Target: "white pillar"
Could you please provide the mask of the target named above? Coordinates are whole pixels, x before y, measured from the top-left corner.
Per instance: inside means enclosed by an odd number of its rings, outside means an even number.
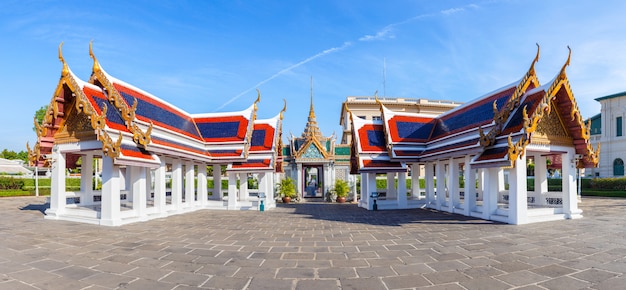
[[[233,210],[237,208],[238,204],[237,189],[237,178],[238,174],[234,172],[228,172],[228,208],[229,210]]]
[[[80,202],[81,205],[89,205],[93,204],[93,154],[87,154],[82,156],[81,173],[81,180],[80,189],[81,193]]]
[[[508,218],[509,224],[524,224],[528,223],[527,195],[526,170],[527,159],[523,155],[515,161],[515,166],[509,170],[509,216]]]
[[[222,179],[221,170],[221,165],[217,164],[213,166],[213,177],[214,185],[213,190],[212,199],[221,200],[219,201],[223,200],[224,196],[222,190],[222,182],[221,177]]]
[[[368,193],[367,191],[368,200],[367,207],[368,205],[368,210],[373,210],[374,201],[372,200],[371,195],[372,193],[377,192],[376,177],[376,173],[367,173],[367,185]]]
[[[194,166],[193,162],[189,161],[185,163],[185,187],[184,185],[185,193],[185,203],[184,207],[195,207],[195,175]]]
[[[154,191],[154,205],[158,213],[165,213],[167,209],[166,208],[166,198],[167,200],[166,193],[167,191],[166,186],[166,164],[165,160],[161,160],[160,166],[155,170]]]
[[[562,186],[563,196],[562,194],[563,212],[565,213],[565,217],[569,219],[579,218],[583,217],[581,216],[582,210],[578,209],[578,204],[576,182],[576,170],[575,166],[574,153],[573,149],[569,149],[567,153],[562,154]]]
[[[198,167],[198,175],[197,179],[198,193],[199,206],[204,207],[207,205],[208,196],[207,181],[207,174],[206,165],[204,164],[199,164]]]
[[[297,166],[296,176],[295,179],[297,188],[296,189],[298,197],[300,200],[304,200],[304,191],[303,189],[305,188],[306,180],[303,181],[304,176],[303,171],[303,167],[301,163],[298,163]],[[293,171],[291,174],[293,175]]]
[[[446,201],[445,174],[445,165],[443,161],[438,160],[436,163],[436,168],[435,172],[436,176],[436,209],[441,210],[444,205]]]
[[[536,198],[540,200],[535,200],[535,204],[536,203],[540,205],[545,205],[547,202],[545,196],[548,191],[548,184],[547,177],[548,173],[547,171],[546,156],[536,155],[535,158],[535,174],[534,178],[535,186],[535,192]]]
[[[420,169],[419,171],[420,165],[415,163],[411,165],[411,198],[414,199],[419,199],[420,197],[420,189],[421,191],[420,184]]]
[[[145,179],[146,187],[146,199],[149,200],[153,200],[153,195],[152,197],[153,192],[152,183],[152,169],[148,168],[146,168],[146,181]]]
[[[483,202],[483,219],[490,220],[492,215],[496,212],[498,206],[499,182],[499,176],[502,169],[498,167],[494,168],[486,168],[484,173]]]
[[[239,200],[242,201],[248,201],[249,199],[248,182],[247,173],[243,172],[238,174],[240,182],[240,188],[239,193],[240,195]]]
[[[171,203],[173,208],[179,210],[182,206],[182,189],[183,185],[182,178],[182,165],[180,160],[172,160],[172,166],[171,199]]]
[[[393,172],[391,173],[387,173],[386,192],[386,199],[397,199],[397,193],[395,185],[395,178],[396,174],[397,173]]]
[[[455,208],[460,204],[459,185],[459,163],[455,162],[454,158],[450,158],[448,169],[449,168],[448,190],[449,196],[448,211],[453,213]]]
[[[103,156],[102,161],[102,177],[101,208],[101,215],[100,224],[112,226],[121,224],[120,205],[121,183],[120,177],[121,175],[120,168],[113,164],[113,159],[107,156]]]
[[[368,173],[360,173],[361,181],[361,187],[360,189],[361,199],[359,202],[359,207],[361,207],[369,209],[368,205],[371,200],[369,196],[370,196],[371,191],[369,187],[368,177]]]
[[[471,213],[474,209],[476,205],[476,172],[472,169],[470,165],[471,159],[471,155],[467,155],[466,154],[464,164],[465,162],[464,173],[465,180],[464,185],[465,185],[464,190],[464,215],[471,216]]]
[[[65,177],[66,165],[65,154],[60,152],[56,144],[52,151],[51,185],[50,208],[46,210],[46,216],[53,217],[57,217],[63,214],[66,209],[66,194],[65,190],[66,186],[66,181]]]
[[[127,169],[130,173],[131,190],[133,211],[134,210],[137,216],[141,217],[146,215],[146,167],[128,166]]]
[[[397,204],[400,209],[407,208],[408,204],[407,203],[407,194],[406,181],[406,177],[407,173],[405,172],[399,172],[398,175],[398,179],[397,200]]]
[[[486,169],[479,169],[477,172],[478,177],[477,184],[477,199],[483,201],[484,201],[483,196],[483,194],[485,186],[485,179]]]
[[[426,205],[432,208],[436,208],[435,194],[434,185],[434,165],[432,162],[428,162],[425,166],[425,185],[426,201]]]

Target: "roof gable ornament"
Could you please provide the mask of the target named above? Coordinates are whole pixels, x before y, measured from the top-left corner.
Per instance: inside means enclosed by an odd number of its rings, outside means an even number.
[[[537,43],[537,52],[535,57],[532,62],[530,67],[525,76],[521,79],[514,92],[504,106],[499,111],[495,100],[493,106],[494,117],[493,118],[495,124],[487,134],[484,134],[482,127],[479,127],[480,143],[481,146],[486,147],[494,144],[496,136],[500,134],[512,111],[519,106],[521,97],[532,84],[535,88],[539,86],[539,82],[536,75],[535,68],[534,68],[539,59],[540,53],[540,47]]]
[[[131,107],[125,102],[103,71],[93,51],[93,41],[90,41],[89,48],[89,54],[94,62],[92,70],[92,77],[90,78],[90,82],[97,85],[99,84],[106,93],[108,97],[109,102],[119,111],[121,116],[124,121],[127,128],[133,135],[133,140],[135,143],[145,147],[151,142],[151,134],[153,126],[153,122],[151,120],[145,132],[140,129],[136,123],[135,113],[137,106],[137,99],[135,98]]]

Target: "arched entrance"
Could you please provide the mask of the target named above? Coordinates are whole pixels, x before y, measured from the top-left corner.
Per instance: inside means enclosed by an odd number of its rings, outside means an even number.
[[[304,165],[302,173],[303,183],[303,192],[305,198],[310,197],[323,197],[324,179],[324,173],[322,165]]]

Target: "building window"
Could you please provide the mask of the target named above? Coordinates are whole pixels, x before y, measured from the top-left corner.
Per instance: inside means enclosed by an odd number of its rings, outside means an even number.
[[[377,121],[378,121],[382,120],[381,116],[372,116],[372,120]]]
[[[616,176],[624,176],[624,163],[622,159],[618,158],[614,160],[613,165],[613,175]]]
[[[621,116],[616,118],[616,136],[618,137],[622,136],[622,118]]]

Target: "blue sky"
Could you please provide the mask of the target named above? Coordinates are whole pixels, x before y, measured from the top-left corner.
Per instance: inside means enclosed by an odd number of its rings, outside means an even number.
[[[62,41],[64,58],[77,76],[85,81],[90,77],[92,63],[88,53],[89,42],[93,40],[94,52],[103,68],[113,76],[151,93],[190,113],[237,111],[247,108],[256,98],[256,87],[262,92],[258,118],[269,118],[280,112],[283,97],[289,103],[283,126],[284,136],[301,134],[307,121],[312,76],[315,111],[323,135],[342,135],[339,123],[340,104],[347,96],[384,95],[392,97],[438,99],[465,102],[520,79],[524,75],[536,53],[535,43],[541,44],[541,57],[536,67],[541,84],[549,83],[567,59],[567,46],[572,47],[572,58],[568,73],[574,94],[585,119],[600,112],[600,105],[593,99],[626,90],[626,1],[538,1],[534,0],[486,1],[360,1],[356,0],[318,1],[181,1],[4,1],[0,6],[0,36],[3,45],[0,51],[0,101],[0,149],[23,151],[28,140],[32,145],[36,138],[31,128],[34,111],[49,103],[60,76],[62,66],[57,57],[57,47]]]

